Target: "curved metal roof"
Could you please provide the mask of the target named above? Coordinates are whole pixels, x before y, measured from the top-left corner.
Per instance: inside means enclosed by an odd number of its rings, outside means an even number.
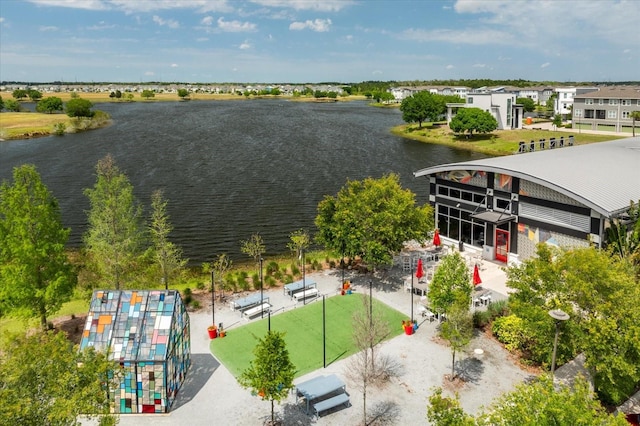
[[[413,173],[415,177],[426,176],[456,170],[482,171],[501,173],[528,180],[547,187],[570,197],[600,213],[606,217],[611,217],[624,211],[629,207],[630,200],[636,202],[640,199],[640,137],[633,137],[624,139],[576,146],[551,149],[529,153],[447,164],[426,168]]]

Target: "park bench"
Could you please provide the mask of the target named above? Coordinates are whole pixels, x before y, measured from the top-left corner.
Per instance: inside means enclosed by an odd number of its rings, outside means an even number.
[[[243,314],[245,317],[250,318],[269,310],[271,306],[270,304],[265,302],[265,303],[260,304],[244,311]]]
[[[313,404],[313,409],[316,415],[320,418],[320,413],[336,407],[343,404],[348,407],[349,405],[349,397],[347,393],[341,393],[337,395],[319,402]]]
[[[294,292],[293,298],[297,301],[303,300],[308,298],[317,297],[317,296],[319,292],[317,288],[310,288],[312,289],[307,289],[303,291],[299,291],[295,293]]]

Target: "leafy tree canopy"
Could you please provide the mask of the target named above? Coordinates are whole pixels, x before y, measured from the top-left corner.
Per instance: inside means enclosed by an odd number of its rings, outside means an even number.
[[[291,363],[284,339],[284,333],[275,331],[268,331],[265,337],[260,339],[254,349],[255,358],[251,361],[249,366],[238,379],[242,387],[251,389],[253,393],[259,395],[262,399],[271,401],[271,410],[272,424],[274,424],[274,401],[279,402],[287,398],[289,392],[293,387],[293,380],[295,375],[296,367]]]
[[[182,89],[178,89],[177,93],[179,97],[184,99],[185,98],[189,95],[189,93],[187,89],[181,88]]]
[[[570,315],[570,319],[564,323],[558,346],[558,364],[574,357],[579,353],[585,353],[586,365],[594,371],[595,389],[602,401],[617,404],[626,398],[640,383],[640,310],[636,307],[640,296],[640,287],[636,281],[634,268],[629,261],[594,248],[566,250],[555,250],[544,244],[539,244],[536,257],[527,260],[521,265],[507,269],[507,285],[515,290],[510,297],[510,306],[514,315],[522,319],[520,329],[515,331],[523,337],[519,348],[527,358],[539,364],[548,364],[553,336],[553,321],[547,313],[552,309],[562,309]]]
[[[350,257],[361,257],[364,262],[372,266],[391,264],[394,254],[400,252],[404,242],[411,240],[426,241],[428,234],[434,228],[433,210],[430,205],[416,206],[414,193],[401,187],[398,175],[390,174],[379,179],[367,178],[362,181],[350,181],[338,192],[337,196],[326,196],[319,204],[315,222],[318,229],[317,240],[327,248]]]
[[[104,354],[91,350],[79,351],[67,339],[64,333],[35,333],[28,336],[11,336],[7,345],[0,354],[0,423],[8,425],[34,425],[51,426],[78,425],[77,418],[81,415],[92,417],[109,414],[109,401],[104,385],[109,377],[116,379],[113,362],[109,361]]]
[[[530,112],[534,111],[536,106],[534,101],[530,98],[525,97],[523,98],[517,98],[515,103],[523,105],[523,108],[525,112]]]
[[[23,109],[22,108],[19,102],[15,99],[7,99],[4,103],[4,108],[8,111],[15,112],[19,112]]]
[[[467,309],[470,305],[473,288],[469,271],[465,261],[458,251],[443,257],[440,265],[435,273],[428,292],[428,296],[431,306],[439,313],[447,313],[457,310],[462,310]]]
[[[572,387],[561,385],[555,385],[550,377],[544,376],[531,384],[522,383],[513,391],[499,398],[475,417],[465,413],[460,406],[458,398],[442,397],[442,390],[438,388],[429,398],[429,405],[427,411],[427,419],[435,426],[469,426],[473,425],[484,426],[494,425],[511,426],[570,425],[592,425],[623,426],[628,425],[623,416],[608,414],[594,397],[585,379],[579,378]]]
[[[155,92],[152,90],[146,89],[141,93],[141,97],[145,99],[149,99],[155,97]]]
[[[78,97],[69,100],[66,104],[67,115],[71,117],[93,117],[94,113],[91,109],[94,105],[89,100]]]
[[[468,132],[470,136],[473,132],[482,133],[488,133],[497,129],[498,125],[497,121],[490,113],[479,108],[460,108],[457,113],[450,122],[450,127],[454,132],[459,133]]]
[[[28,91],[24,89],[15,89],[12,93],[13,98],[17,100],[19,100],[28,96]]]
[[[437,121],[446,111],[446,107],[447,99],[443,96],[424,91],[421,91],[402,100],[400,108],[403,116],[403,120],[408,123],[418,122],[420,127],[422,127],[422,123],[428,121]]]
[[[53,97],[47,97],[43,99],[37,104],[36,109],[37,112],[46,113],[50,114],[55,112],[63,110],[63,103],[61,98],[52,96]]]
[[[29,97],[32,101],[37,101],[42,98],[43,94],[39,91],[34,89],[30,89],[27,93]]]
[[[57,201],[42,182],[40,176],[32,164],[14,168],[13,175],[14,184],[3,183],[0,187],[0,265],[0,311],[13,311],[26,317],[39,316],[42,328],[46,328],[48,316],[58,311],[61,305],[70,298],[76,282],[76,278],[65,252],[70,230],[62,227],[60,210]]]

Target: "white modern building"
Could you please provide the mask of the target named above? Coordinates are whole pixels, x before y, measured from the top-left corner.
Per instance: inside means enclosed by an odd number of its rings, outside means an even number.
[[[523,106],[516,104],[516,94],[512,93],[493,92],[491,93],[469,93],[466,97],[466,103],[451,103],[447,104],[447,121],[449,124],[459,108],[479,108],[492,114],[497,121],[499,130],[505,130],[522,129]]]

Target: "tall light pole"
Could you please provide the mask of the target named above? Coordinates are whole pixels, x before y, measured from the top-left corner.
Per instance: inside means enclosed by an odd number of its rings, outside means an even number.
[[[215,279],[214,281],[215,276],[212,268],[211,273],[211,324],[216,325],[216,294]]]
[[[414,280],[413,276],[414,276],[413,262],[413,258],[410,259],[411,265],[411,320],[412,324],[414,320]]]
[[[261,256],[259,259],[259,266],[260,272],[259,270],[260,278],[260,282],[261,302],[261,308],[264,302],[263,291],[263,259]],[[264,309],[261,309],[261,318],[264,318]]]
[[[559,325],[560,323],[569,319],[569,315],[563,311],[559,309],[555,309],[548,312],[551,317],[555,320],[555,333],[553,350],[552,357],[551,373],[553,377],[554,375],[556,360],[557,345],[559,332]]]
[[[372,327],[373,318],[372,315],[372,281],[370,278],[369,282],[370,292],[370,313],[369,311],[370,317],[370,327]]]
[[[303,283],[303,305],[306,305],[306,275],[305,260],[305,256],[304,247],[301,247],[301,259],[302,263]]]

